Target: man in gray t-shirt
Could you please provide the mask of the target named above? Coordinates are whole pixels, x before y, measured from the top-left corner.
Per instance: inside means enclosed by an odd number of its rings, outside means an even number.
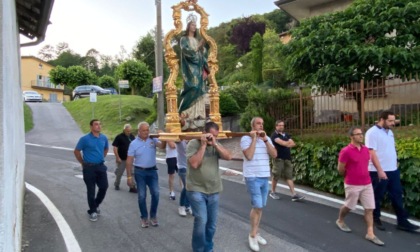
[[[200,140],[195,139],[188,142],[186,154],[188,166],[186,186],[187,194],[189,200],[194,214],[194,226],[192,236],[192,247],[194,252],[199,251],[213,251],[213,237],[216,230],[217,217],[218,213],[219,194],[222,190],[222,182],[219,173],[219,158],[226,160],[230,160],[232,156],[231,152],[218,143],[216,139],[219,132],[219,128],[217,124],[213,122],[208,122],[205,126],[205,131]]]

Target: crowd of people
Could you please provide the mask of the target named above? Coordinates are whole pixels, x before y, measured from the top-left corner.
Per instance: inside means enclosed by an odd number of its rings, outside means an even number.
[[[125,169],[129,191],[138,193],[138,204],[140,212],[140,227],[159,226],[157,215],[159,200],[159,188],[158,169],[156,165],[156,148],[166,149],[167,156],[169,199],[175,200],[174,176],[177,171],[182,189],[179,195],[179,203],[178,212],[180,216],[194,215],[194,221],[191,243],[193,251],[213,251],[214,244],[213,238],[216,231],[219,206],[219,195],[223,188],[219,163],[219,159],[228,160],[232,159],[232,152],[218,141],[219,127],[214,121],[205,123],[204,131],[199,139],[183,140],[179,142],[161,141],[157,138],[150,137],[149,124],[141,121],[138,125],[138,133],[136,138],[131,133],[131,126],[127,123],[123,128],[123,132],[116,137],[112,144],[116,163],[114,188],[119,191],[122,176]],[[380,116],[378,123],[367,131],[365,140],[361,127],[354,127],[349,130],[350,144],[340,151],[338,158],[338,173],[344,176],[345,202],[340,209],[336,223],[337,227],[344,232],[352,232],[344,221],[345,216],[354,209],[359,200],[365,211],[364,216],[367,227],[365,239],[381,247],[385,244],[374,234],[374,227],[380,230],[386,230],[381,221],[381,203],[386,192],[391,201],[397,217],[397,228],[408,232],[420,232],[419,227],[408,221],[408,214],[403,205],[403,192],[397,162],[397,157],[392,129],[395,123],[395,115],[389,111],[384,111]],[[252,130],[240,140],[240,148],[243,153],[243,176],[251,204],[248,242],[252,251],[260,251],[260,245],[265,245],[269,242],[262,237],[259,231],[263,210],[267,203],[268,196],[275,200],[281,198],[276,191],[277,180],[284,178],[290,190],[292,201],[301,201],[305,197],[296,193],[294,188],[292,159],[290,149],[296,145],[289,134],[284,131],[285,121],[278,120],[275,124],[276,129],[269,137],[264,130],[264,120],[260,117],[255,117],[250,122]],[[104,163],[109,148],[107,137],[101,133],[101,125],[99,120],[95,119],[90,122],[91,132],[80,138],[74,151],[75,156],[83,168],[83,178],[87,189],[88,211],[89,220],[97,221],[100,214],[99,207],[105,197],[108,186],[107,169]],[[148,209],[146,200],[147,187],[151,196],[151,203]],[[272,183],[271,189],[269,185],[270,178]]]

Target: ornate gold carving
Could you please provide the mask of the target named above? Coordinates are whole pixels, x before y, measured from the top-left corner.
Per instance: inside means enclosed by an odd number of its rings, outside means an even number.
[[[200,16],[200,33],[203,39],[208,43],[210,48],[208,58],[209,73],[208,77],[210,89],[209,91],[210,103],[210,120],[218,124],[220,128],[220,132],[223,132],[222,128],[221,117],[219,111],[219,98],[218,85],[215,76],[218,70],[217,52],[217,46],[213,38],[206,34],[208,26],[208,15],[202,7],[197,4],[197,0],[186,0],[176,5],[172,6],[173,12],[172,18],[173,17],[175,29],[170,30],[166,35],[164,39],[165,59],[170,70],[170,76],[165,84],[166,92],[167,109],[166,120],[166,131],[173,133],[181,133],[181,128],[179,114],[177,104],[177,90],[175,84],[175,82],[179,73],[179,61],[171,43],[173,38],[182,32],[183,27],[181,18],[182,16],[181,12],[182,10],[190,12],[191,11],[198,13]]]

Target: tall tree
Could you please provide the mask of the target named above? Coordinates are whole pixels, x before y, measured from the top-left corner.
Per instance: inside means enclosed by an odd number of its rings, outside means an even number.
[[[81,64],[82,57],[78,54],[71,51],[72,50],[68,50],[63,52],[55,59],[47,62],[54,66],[58,66],[59,65],[65,67],[76,66]]]
[[[147,96],[151,95],[152,85],[152,75],[146,64],[144,62],[133,60],[129,60],[122,63],[116,70],[117,79],[128,80],[133,95],[137,94],[148,97]]]
[[[262,75],[262,71],[263,61],[262,63],[263,57],[263,51],[264,43],[261,34],[257,33],[255,33],[251,41],[252,64],[253,74],[253,80],[255,84],[261,84],[263,80]]]
[[[245,53],[250,51],[250,42],[253,35],[258,32],[262,36],[265,32],[265,26],[266,26],[264,22],[257,22],[252,19],[253,18],[247,17],[249,18],[242,18],[244,19],[233,27],[232,32],[230,39],[230,42],[236,45],[238,53],[241,55],[245,54]]]
[[[143,62],[148,66],[150,71],[154,74],[155,72],[155,38],[150,31],[147,35],[140,38],[133,50],[133,57],[138,60]]]
[[[420,31],[419,27],[420,1],[398,0],[357,0],[344,11],[312,18],[303,21],[300,26],[292,30],[292,40],[284,46],[282,51],[288,71],[290,77],[305,83],[318,85],[322,91],[333,92],[344,84],[359,82],[363,79],[369,81],[378,78],[385,78],[390,75],[403,78],[418,74],[420,70]],[[353,92],[360,111],[361,106],[360,92]]]
[[[49,45],[45,45],[39,50],[38,55],[39,58],[45,61],[49,61],[55,58],[56,56],[55,50],[53,46]]]

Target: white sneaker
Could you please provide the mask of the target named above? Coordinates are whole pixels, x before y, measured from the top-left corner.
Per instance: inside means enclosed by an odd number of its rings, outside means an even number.
[[[185,207],[184,206],[180,206],[178,209],[178,211],[179,215],[184,217],[188,215],[187,214],[185,210]]]
[[[254,238],[249,235],[249,245],[252,251],[256,251],[256,252],[260,251],[259,245],[258,243],[257,236],[255,237]]]
[[[267,241],[258,233],[256,236],[258,243],[262,245],[266,245],[267,243]]]

